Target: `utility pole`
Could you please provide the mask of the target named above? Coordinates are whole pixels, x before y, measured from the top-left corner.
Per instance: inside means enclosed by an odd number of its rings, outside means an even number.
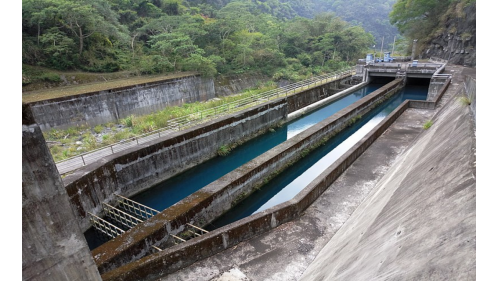
[[[394,56],[394,52],[395,44],[396,36],[394,36],[394,40],[393,44],[392,53],[391,52],[392,56]]]
[[[383,55],[383,51],[384,37],[382,39],[381,52],[381,58]]]
[[[413,61],[415,57],[416,48],[416,44],[418,40],[416,39],[414,39],[413,42],[412,52],[411,57],[411,61]]]

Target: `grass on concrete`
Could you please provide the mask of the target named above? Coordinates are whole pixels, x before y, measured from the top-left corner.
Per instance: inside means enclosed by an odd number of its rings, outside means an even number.
[[[131,115],[116,122],[111,122],[91,127],[89,126],[75,126],[64,130],[52,129],[43,133],[55,162],[60,161],[91,151],[135,137],[166,127],[169,121],[173,119],[185,116],[186,118],[191,114],[225,104],[238,101],[252,96],[257,94],[271,90],[277,87],[275,83],[266,83],[256,88],[247,90],[239,94],[214,99],[204,102],[189,103],[179,106],[169,106],[162,110],[147,115],[139,116]],[[242,110],[253,105],[239,107],[238,109]]]
[[[81,72],[77,71],[71,72],[64,72],[38,67],[23,65],[23,86],[22,101],[26,103],[62,97],[106,90],[121,87],[131,86],[139,84],[148,83],[193,75],[196,72],[185,72],[157,75],[144,75],[140,76],[132,72],[98,73]]]
[[[430,120],[428,120],[425,124],[424,122],[423,128],[426,130],[430,128],[433,124],[434,123]]]

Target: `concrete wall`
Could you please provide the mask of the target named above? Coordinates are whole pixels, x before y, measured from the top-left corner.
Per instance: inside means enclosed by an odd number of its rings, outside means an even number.
[[[41,131],[35,122],[28,106],[23,105],[22,147],[22,280],[59,280],[63,281],[70,280],[102,280],[82,233],[77,224],[72,208],[58,172],[47,147]]]
[[[474,117],[474,121],[476,121],[476,80],[475,78],[470,76],[466,76],[465,85],[465,94],[469,99],[471,103],[470,105],[471,111]]]
[[[342,80],[338,80],[333,82],[332,82],[325,85],[312,88],[299,94],[290,95],[287,99],[288,107],[288,112],[292,113],[316,102],[324,99],[329,97],[333,95],[346,86],[341,84]]]
[[[304,153],[313,149],[337,133],[349,124],[353,118],[367,113],[375,106],[395,93],[402,87],[402,81],[399,79],[388,84],[366,97],[349,106],[311,128],[292,138],[254,159],[193,194],[147,221],[146,225],[132,229],[92,251],[101,272],[105,272],[149,254],[151,244],[163,248],[169,245],[169,234],[176,234],[183,231],[186,223],[191,223],[202,226],[210,222],[227,211],[235,204],[250,194],[262,184],[304,156]]]
[[[35,102],[31,104],[35,119],[43,131],[53,128],[65,128],[81,124],[96,125],[119,120],[132,114],[143,115],[163,109],[167,106],[174,106],[189,102],[204,101],[215,97],[214,81],[210,79],[193,75],[184,77],[114,89]]]
[[[323,85],[260,105],[248,109],[239,113],[231,114],[184,131],[160,138],[153,142],[137,146],[110,156],[104,157],[97,163],[92,163],[77,170],[63,179],[72,204],[78,216],[79,225],[84,229],[89,229],[88,212],[98,215],[102,212],[102,203],[114,203],[113,192],[129,197],[165,180],[215,156],[218,148],[223,145],[229,145],[245,141],[256,136],[270,128],[285,120],[290,108],[294,110],[311,103],[306,100],[314,101],[328,97],[338,91],[340,80]]]
[[[173,272],[190,264],[231,247],[249,238],[260,234],[298,217],[310,204],[316,200],[327,187],[331,184],[399,117],[410,106],[407,100],[395,110],[368,134],[298,194],[293,199],[215,230],[200,237],[194,238],[188,241],[132,262],[126,265],[104,273],[103,280],[153,280],[158,277]],[[292,142],[300,142],[321,132],[326,132],[334,124],[344,118],[340,116],[351,113],[353,108],[347,109],[343,112],[340,112],[296,136]],[[103,270],[105,265],[100,263],[100,256],[96,258],[96,262],[101,265],[100,270]],[[368,97],[363,101],[358,102],[357,106],[364,105]],[[277,156],[281,155],[279,151],[269,152]],[[295,146],[290,143],[283,146]]]
[[[423,131],[411,147],[402,154],[379,181],[367,197],[316,256],[314,262],[302,273],[301,281],[324,280],[476,280],[476,181],[475,158],[476,137],[469,107],[463,106],[457,99],[458,87],[454,87],[454,92],[433,117],[434,124],[428,129]]]
[[[74,209],[78,216],[77,220],[82,229],[88,229],[90,225],[87,212],[99,215],[102,210],[102,203],[110,203],[114,199],[113,192],[129,197],[134,195],[146,189],[217,155],[218,148],[223,145],[229,145],[250,139],[283,121],[287,115],[287,105],[285,100],[280,99],[256,106],[244,111],[228,115],[223,117],[168,136],[163,137],[149,143],[140,145],[104,158],[100,161],[87,165],[64,178],[64,183]]]
[[[260,75],[234,75],[232,76],[219,76],[215,78],[214,83],[215,92],[217,97],[232,95],[240,92],[247,89],[256,87],[261,83],[266,82],[271,80],[273,78]]]

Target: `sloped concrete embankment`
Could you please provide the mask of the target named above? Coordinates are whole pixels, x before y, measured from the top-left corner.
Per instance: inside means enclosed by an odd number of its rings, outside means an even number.
[[[306,153],[322,143],[346,126],[355,118],[368,112],[375,106],[398,91],[402,85],[401,80],[396,80],[298,135],[255,159],[197,192],[151,219],[142,227],[133,229],[92,251],[101,273],[113,270],[102,276],[107,280],[128,280],[153,278],[176,270],[215,253],[299,216],[301,212],[321,194],[324,183],[301,192],[295,199],[239,221],[202,236],[165,250],[159,253],[155,253],[133,262],[137,258],[148,253],[147,247],[153,244],[162,247],[167,240],[169,233],[175,234],[183,231],[185,223],[194,223],[201,226],[221,215],[263,183],[302,157]],[[369,140],[364,142],[356,151],[343,158],[326,181],[332,181],[355,160],[386,128],[382,126]],[[390,120],[395,120],[404,108],[393,115]]]
[[[469,107],[461,105],[454,95],[433,119],[434,123],[431,128],[423,132],[411,148],[402,155],[375,187],[369,196],[356,210],[348,220],[318,255],[315,260],[302,275],[301,281],[318,280],[475,280],[476,245],[475,220],[476,209],[475,205],[476,191],[474,157],[475,139]]]

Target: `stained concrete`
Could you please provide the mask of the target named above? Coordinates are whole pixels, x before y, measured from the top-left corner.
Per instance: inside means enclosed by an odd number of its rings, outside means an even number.
[[[351,280],[387,279],[391,280],[426,279],[451,280],[475,278],[475,168],[473,162],[474,133],[467,108],[457,106],[455,95],[460,88],[461,79],[457,76],[443,98],[436,111],[416,109],[409,109],[333,184],[311,205],[300,219],[284,224],[269,232],[241,243],[227,250],[164,277],[159,280],[217,280],[225,273],[237,268],[250,280]],[[427,131],[423,130],[422,125],[434,116],[436,123]],[[447,72],[451,70],[458,74],[463,70],[459,67],[448,67]]]
[[[452,97],[438,115],[434,117],[435,124],[421,135],[414,144],[402,155],[396,161],[367,197],[318,255],[299,280],[475,280],[476,259],[475,250],[476,239],[475,228],[475,174],[473,149],[475,142],[468,108],[462,105]]]
[[[70,205],[68,197],[39,127],[34,121],[29,107],[23,105],[22,146],[22,280],[62,280],[101,280],[100,276],[82,233],[78,226],[73,212]]]
[[[36,122],[43,131],[53,128],[62,129],[78,125],[89,125],[93,126],[110,122],[115,122],[130,115],[143,115],[162,110],[168,106],[175,106],[190,102],[205,101],[215,97],[214,83],[212,79],[204,78],[198,75],[192,75],[179,78],[170,79],[101,91],[69,96],[34,102],[31,105]]]
[[[280,207],[276,206],[276,214],[270,208],[267,214],[258,218],[252,216],[241,221],[236,226],[223,228],[202,237],[201,244],[193,244],[195,240],[181,244],[183,249],[169,249],[133,262],[131,258],[137,259],[146,253],[150,241],[160,248],[165,249],[169,232],[174,235],[183,230],[186,222],[190,222],[200,226],[205,226],[200,221],[210,222],[232,206],[238,200],[239,194],[249,194],[261,182],[277,171],[301,158],[301,151],[313,149],[317,144],[343,128],[353,117],[365,114],[375,105],[394,94],[401,86],[401,79],[390,83],[317,124],[256,158],[162,212],[148,221],[148,227],[142,226],[131,230],[92,251],[100,272],[109,272],[102,277],[105,280],[128,280],[147,278],[151,280],[156,276],[161,276],[164,271],[172,272],[191,263],[227,248],[249,237],[259,234],[297,217],[298,211],[307,207],[328,184],[314,184],[301,195],[297,196],[296,204]],[[340,174],[380,134],[375,132],[374,137],[370,137],[346,159],[341,161],[338,167],[327,173],[331,179]],[[383,133],[386,127],[382,126],[375,131]],[[390,125],[403,110],[390,119]],[[199,253],[199,248],[204,249],[203,254]],[[129,266],[121,266],[128,262]]]

